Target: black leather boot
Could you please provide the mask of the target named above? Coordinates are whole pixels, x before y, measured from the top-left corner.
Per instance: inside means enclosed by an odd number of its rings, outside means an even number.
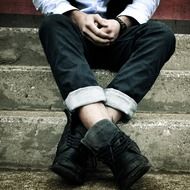
[[[108,166],[112,171],[119,187],[122,190],[126,190],[130,187],[141,177],[149,170],[150,166],[148,159],[142,155],[137,144],[128,137],[125,133],[121,131],[118,127],[108,120],[101,120],[95,124],[92,128],[90,128],[81,142],[86,147],[100,160]]]
[[[88,153],[86,149],[82,146],[81,145],[81,140],[84,136],[87,130],[86,129],[82,124],[76,114],[72,114],[72,116],[67,110],[65,111],[68,120],[61,138],[58,144],[55,158],[52,165],[50,169],[68,182],[74,184],[81,184],[84,182],[85,174],[86,164],[88,157]]]

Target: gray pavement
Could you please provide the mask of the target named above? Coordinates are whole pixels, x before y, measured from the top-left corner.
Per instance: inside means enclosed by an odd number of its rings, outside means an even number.
[[[68,185],[57,176],[50,172],[45,171],[41,172],[17,171],[9,171],[5,172],[1,171],[0,174],[0,189],[3,190],[116,190],[118,189],[111,174],[109,175],[103,175],[101,174],[97,175],[89,176],[84,185],[80,186],[76,186]],[[134,190],[190,190],[190,174],[151,174],[147,174],[137,182],[131,189]]]

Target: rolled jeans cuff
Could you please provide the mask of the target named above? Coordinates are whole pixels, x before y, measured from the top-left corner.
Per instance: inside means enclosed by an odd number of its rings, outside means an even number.
[[[105,105],[109,106],[110,107],[114,108],[122,112],[130,119],[135,112],[136,112],[137,108],[137,104],[134,99],[133,99],[127,95],[120,91],[112,88],[108,88],[104,90],[106,96],[106,100]]]
[[[65,100],[65,103],[70,112],[71,111],[72,111],[79,107],[87,105],[93,103],[100,102],[104,102],[106,101],[106,97],[103,88],[102,88],[99,86],[89,86],[87,87],[80,88],[74,91],[70,92]]]

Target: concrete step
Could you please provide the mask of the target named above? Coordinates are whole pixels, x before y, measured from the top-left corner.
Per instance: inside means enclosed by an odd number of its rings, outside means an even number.
[[[56,146],[62,133],[64,127],[66,123],[66,118],[63,112],[28,112],[0,111],[0,157],[0,168],[48,168],[51,164],[55,154]],[[143,152],[150,160],[153,166],[152,171],[170,171],[190,172],[190,126],[190,115],[186,114],[151,114],[139,113],[127,124],[120,123],[119,125],[124,132],[137,142]]]
[[[44,55],[38,36],[38,29],[36,28],[6,28],[1,27],[0,30],[0,64],[24,65],[37,66],[47,66],[48,64]],[[190,44],[190,35],[186,34],[184,35],[180,34],[176,34],[177,43],[176,46],[176,51],[173,57],[169,60],[168,64],[166,64],[165,69],[176,70],[190,70],[190,63],[189,65],[190,60],[189,56]]]
[[[63,101],[53,78],[49,67],[21,66],[0,66],[0,109],[9,110],[62,110],[64,106]],[[152,89],[143,99],[139,106],[139,111],[149,111],[175,113],[190,113],[190,71],[181,71],[163,70],[160,75],[158,79]],[[115,74],[105,71],[97,71],[95,72],[98,82],[104,87],[111,81]]]
[[[45,172],[39,171],[0,171],[0,189],[5,190],[56,190],[110,190],[114,190],[118,189],[112,176],[110,175],[105,175],[101,174],[101,175],[92,176],[92,174],[88,175],[86,182],[81,186],[76,186],[68,185],[57,176],[51,172],[43,171]],[[186,190],[190,190],[190,174],[151,174],[146,174],[146,175],[134,184],[131,190]]]

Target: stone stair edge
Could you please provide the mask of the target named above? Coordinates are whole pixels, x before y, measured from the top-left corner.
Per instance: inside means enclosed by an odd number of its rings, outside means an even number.
[[[66,117],[64,110],[54,111],[50,110],[46,111],[48,110],[0,110],[0,117],[4,116],[21,117],[19,116],[30,117],[34,117],[32,116],[39,117],[60,117]],[[176,120],[184,120],[182,119],[190,120],[190,113],[175,113],[157,112],[147,112],[137,111],[133,116],[132,118],[134,119],[139,118],[143,118],[143,117],[148,120],[148,119],[150,120],[158,118],[170,119],[174,118]]]
[[[1,100],[0,105],[0,109],[11,110],[9,109],[20,110],[59,110],[64,108],[63,100],[53,78],[52,74],[49,67],[21,66],[0,66],[0,74],[1,78],[0,87],[1,85],[0,94]],[[190,103],[189,101],[190,93],[189,89],[190,87],[190,71],[166,70],[162,70],[158,79],[153,87],[139,104],[140,111],[153,111],[157,112],[162,111],[168,112],[189,113],[190,111],[189,107]],[[95,71],[95,75],[99,83],[102,87],[106,87],[112,79],[115,74],[108,71],[102,70],[98,70],[100,71]]]
[[[31,71],[38,72],[44,71],[45,72],[50,72],[51,74],[51,70],[49,65],[45,66],[32,66],[26,65],[28,66],[20,65],[0,65],[0,71],[13,72],[15,71],[20,72],[18,71],[23,72]],[[169,69],[163,70],[163,68],[160,72],[160,74],[168,75],[172,74],[171,75],[175,76],[179,74],[182,74],[188,76],[186,75],[190,75],[190,70],[175,70]],[[95,73],[100,72],[98,73],[105,74],[109,74],[114,75],[115,73],[108,70],[100,69],[93,69]]]
[[[174,129],[186,128],[190,130],[190,112],[189,114],[185,113],[167,113],[161,112],[157,113],[153,112],[145,112],[137,111],[132,117],[130,121],[129,122],[130,125],[133,125],[133,127],[142,126],[140,127],[146,129],[163,127],[169,121],[173,122],[173,124],[167,127]],[[29,123],[30,122],[38,123],[48,122],[52,123],[52,120],[54,123],[57,119],[57,123],[64,122],[66,125],[67,119],[66,115],[63,109],[63,111],[47,111],[43,110],[35,111],[37,110],[32,111],[20,110],[0,110],[0,123],[11,122],[25,122]],[[121,122],[117,123],[121,128],[125,128],[127,125],[127,123]]]
[[[167,122],[171,121],[173,124],[169,126],[168,127],[172,129],[176,128],[175,129],[186,128],[190,130],[190,112],[189,114],[181,113],[167,113],[161,112],[157,113],[153,112],[143,112],[137,111],[132,117],[130,121],[129,120],[129,125],[131,125],[134,127],[140,126],[145,129],[157,128],[165,126]],[[32,122],[37,123],[37,122],[41,123],[48,122],[52,123],[51,119],[55,122],[57,119],[57,123],[63,122],[65,125],[67,121],[67,119],[66,115],[63,109],[63,111],[46,111],[42,110],[38,111],[12,110],[0,110],[0,123],[9,122]],[[118,124],[121,128],[125,128],[128,124],[127,123],[119,122]],[[19,119],[22,118],[24,119]]]
[[[33,65],[37,66],[44,65],[48,65],[47,61],[44,54],[42,47],[40,44],[40,41],[37,35],[38,28],[8,28],[4,27],[6,28],[0,28],[0,41],[2,42],[0,46],[0,64],[2,65],[6,65],[10,63],[13,65]],[[190,34],[176,34],[177,43],[176,44],[176,51],[167,64],[164,65],[163,69],[182,70],[190,70],[189,64],[189,59],[188,52],[190,41]]]
[[[25,33],[32,32],[34,33],[38,32],[39,28],[37,27],[4,27],[0,26],[0,32],[3,31],[7,31],[8,30],[16,32],[27,32]],[[185,34],[175,33],[176,36],[189,36],[190,38],[190,34]]]

